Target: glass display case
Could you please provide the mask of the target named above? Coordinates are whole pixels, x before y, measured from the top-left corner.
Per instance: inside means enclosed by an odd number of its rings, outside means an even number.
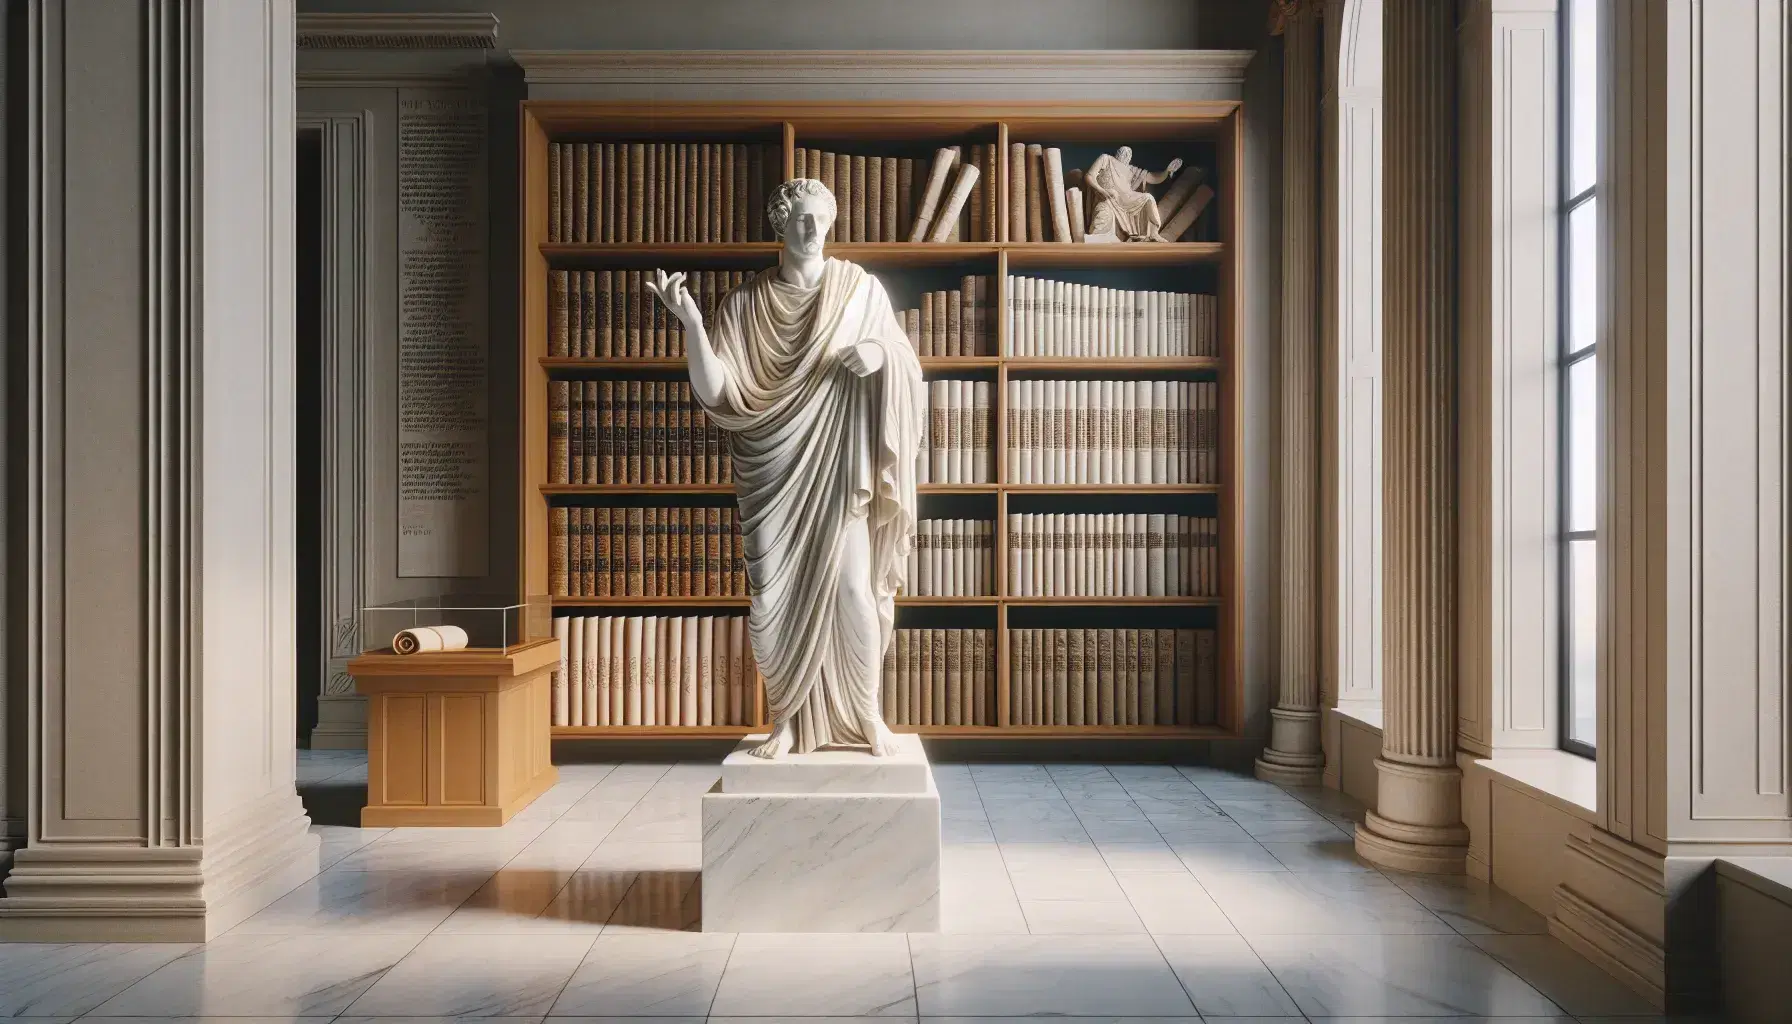
[[[445,594],[365,606],[361,612],[361,634],[363,649],[368,652],[390,652],[399,632],[425,627],[450,626],[465,631],[467,649],[506,650],[552,636],[551,609],[546,597],[522,599],[509,595],[469,594]]]

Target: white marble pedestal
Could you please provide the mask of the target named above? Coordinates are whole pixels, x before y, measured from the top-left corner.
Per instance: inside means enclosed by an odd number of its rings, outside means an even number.
[[[899,735],[899,753],[879,759],[862,750],[825,750],[769,762],[747,753],[766,736],[747,737],[724,761],[720,780],[703,798],[702,927],[707,932],[930,932],[939,930],[942,844],[939,797],[919,737]]]

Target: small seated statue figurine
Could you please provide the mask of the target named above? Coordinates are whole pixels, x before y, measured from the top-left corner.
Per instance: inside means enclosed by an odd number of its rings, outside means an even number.
[[[1084,186],[1097,195],[1086,237],[1089,242],[1116,241],[1165,241],[1161,235],[1162,221],[1156,198],[1146,190],[1147,186],[1163,183],[1173,177],[1182,165],[1181,159],[1173,159],[1162,173],[1154,174],[1132,165],[1132,148],[1121,145],[1114,154],[1105,154],[1097,158],[1084,176]]]

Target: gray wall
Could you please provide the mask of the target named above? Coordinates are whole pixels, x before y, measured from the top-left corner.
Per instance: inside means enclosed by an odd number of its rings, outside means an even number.
[[[443,0],[301,0],[299,12],[472,12],[496,14],[500,23],[499,44],[502,49],[768,49],[1154,49],[1225,48],[1247,44],[1221,37],[1262,32],[1267,5],[1259,0],[861,0]]]

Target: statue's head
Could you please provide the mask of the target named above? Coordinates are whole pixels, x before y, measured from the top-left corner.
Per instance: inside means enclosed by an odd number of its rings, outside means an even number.
[[[1123,163],[1130,164],[1132,159],[1133,151],[1129,146],[1121,145],[1115,152],[1116,159]]]
[[[773,232],[784,244],[785,249],[800,255],[815,255],[821,252],[824,242],[836,219],[837,205],[834,196],[822,182],[812,179],[792,179],[781,184],[768,200],[766,213]]]

